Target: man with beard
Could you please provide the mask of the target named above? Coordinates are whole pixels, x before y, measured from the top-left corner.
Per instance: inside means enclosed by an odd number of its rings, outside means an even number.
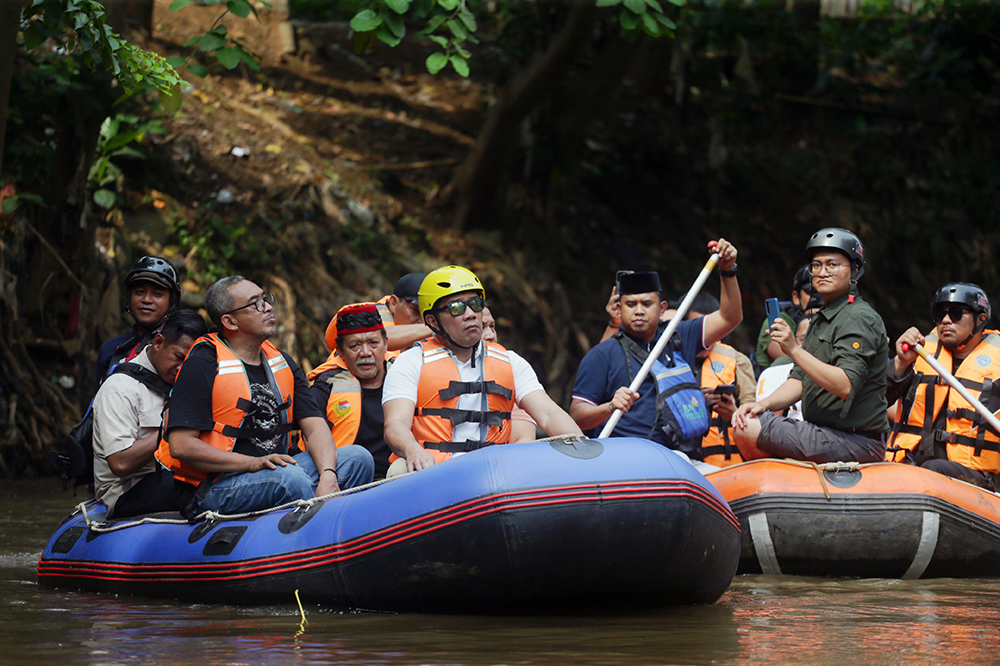
[[[932,366],[917,355],[914,347],[918,344],[956,377],[969,392],[993,412],[1000,406],[1000,385],[995,382],[1000,373],[1000,335],[994,330],[985,330],[991,315],[991,307],[985,292],[976,285],[967,283],[950,283],[938,290],[934,297],[931,312],[936,328],[925,337],[915,326],[904,332],[896,342],[896,358],[887,365],[887,399],[891,403],[902,396],[902,415],[891,434],[886,459],[920,466],[992,490],[996,490],[996,478],[1000,471],[1000,437],[959,393],[942,380]]]
[[[316,368],[306,377],[312,381],[311,391],[318,404],[325,407],[326,419],[338,448],[354,444],[367,449],[374,458],[375,479],[385,478],[391,452],[383,437],[384,418],[381,404],[383,383],[391,357],[387,352],[387,333],[375,304],[357,304],[341,307],[336,316],[335,352],[327,362]]]
[[[374,464],[370,453],[358,445],[337,449],[322,413],[311,394],[304,374],[292,358],[267,341],[276,331],[273,296],[242,276],[231,276],[214,283],[206,293],[206,308],[219,331],[200,338],[191,349],[176,382],[164,439],[157,453],[158,460],[173,472],[178,485],[178,502],[185,514],[192,515],[208,510],[231,514],[265,509],[291,501],[325,495],[372,481]],[[301,429],[307,451],[291,456],[291,430]]]
[[[696,381],[691,367],[698,353],[709,348],[742,322],[742,308],[736,267],[737,249],[729,242],[721,238],[713,251],[718,253],[721,282],[721,309],[703,317],[680,323],[673,338],[652,366],[653,370],[636,392],[629,388],[639,369],[648,357],[666,326],[659,321],[663,305],[659,275],[654,272],[622,272],[619,279],[621,330],[589,351],[581,363],[574,388],[570,414],[583,430],[597,430],[617,408],[623,412],[611,436],[645,438],[681,452],[697,461],[701,457],[702,439],[709,429],[705,398]]]

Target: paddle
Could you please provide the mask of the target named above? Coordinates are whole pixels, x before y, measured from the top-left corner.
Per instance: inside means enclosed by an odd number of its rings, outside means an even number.
[[[719,258],[718,253],[713,253],[703,268],[692,286],[678,307],[676,313],[652,350],[629,387],[633,391],[637,391],[649,372],[652,365],[660,355],[668,342],[685,316],[691,304],[717,263]],[[612,414],[601,431],[599,437],[603,438],[608,437],[624,413],[617,408]],[[707,246],[711,248],[717,246],[717,241],[711,241]]]
[[[966,388],[931,355],[926,352],[921,345],[917,344],[912,347],[938,374],[946,380],[951,387],[958,391],[961,396],[974,407],[977,412],[1000,434],[1000,420],[977,399],[970,394]],[[909,343],[901,343],[902,352],[907,352],[910,348]]]

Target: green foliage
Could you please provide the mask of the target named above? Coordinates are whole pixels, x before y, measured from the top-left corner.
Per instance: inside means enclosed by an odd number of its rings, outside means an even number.
[[[225,5],[226,8],[216,20],[211,28],[202,34],[193,36],[183,46],[198,46],[187,58],[176,56],[167,59],[168,63],[174,67],[186,67],[191,74],[200,77],[205,77],[210,69],[204,64],[193,59],[197,51],[211,55],[214,60],[228,70],[234,69],[241,63],[258,72],[260,67],[257,57],[244,45],[229,36],[227,27],[220,22],[229,13],[241,18],[248,18],[251,13],[258,18],[256,7],[250,0],[208,0],[203,3]],[[188,6],[192,0],[173,0],[170,6],[170,11],[178,11]],[[254,0],[263,7],[271,5],[261,0]]]
[[[203,286],[207,286],[224,277],[239,271],[240,267],[249,268],[259,268],[259,262],[266,260],[261,254],[260,246],[253,234],[248,235],[249,225],[236,225],[230,220],[222,219],[216,212],[208,211],[192,222],[187,222],[175,216],[171,221],[181,252],[194,259],[199,269],[196,274],[196,278]]]
[[[34,0],[23,14],[26,26],[23,32],[24,47],[31,51],[45,41],[54,40],[61,43],[67,52],[78,54],[84,65],[92,69],[110,71],[125,92],[124,98],[139,92],[156,91],[166,96],[178,94],[179,79],[173,68],[159,55],[139,48],[125,41],[106,24],[104,7],[96,0]]]
[[[116,191],[120,191],[123,184],[124,175],[120,167],[115,163],[114,158],[146,159],[146,155],[129,144],[142,144],[147,135],[166,133],[159,119],[146,120],[132,114],[119,114],[105,120],[102,125],[95,158],[88,177],[88,187],[94,190],[93,199],[96,204],[105,209],[112,209],[117,201]]]
[[[476,12],[485,12],[487,3],[473,0],[371,0],[364,9],[357,11],[351,21],[351,29],[357,33],[356,43],[362,50],[370,45],[376,38],[392,47],[398,45],[407,33],[404,18],[424,26],[414,35],[418,39],[427,39],[442,50],[428,57],[425,64],[430,73],[437,74],[450,63],[455,72],[464,78],[470,75],[469,62],[472,55],[466,46],[479,43]],[[631,39],[641,31],[653,37],[672,36],[676,25],[664,12],[663,8],[657,0],[597,0],[597,6],[613,8],[622,34]],[[505,5],[502,13],[517,12],[517,8],[506,6],[513,3],[489,3]],[[676,5],[683,5],[685,0],[669,0]]]

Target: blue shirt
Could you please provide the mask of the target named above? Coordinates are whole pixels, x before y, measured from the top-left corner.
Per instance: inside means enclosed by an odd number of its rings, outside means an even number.
[[[613,338],[601,343],[590,350],[581,362],[573,390],[573,398],[597,404],[610,401],[619,388],[629,386],[633,377],[638,373],[642,363],[636,359],[632,358],[632,376],[630,377],[624,351],[619,341]],[[663,434],[659,429],[651,433],[655,420],[657,394],[654,377],[651,372],[644,380],[639,389],[640,398],[634,402],[629,412],[623,414],[612,433],[616,437],[639,437],[665,444]],[[682,340],[680,354],[693,368],[696,354],[703,349],[703,317],[694,320],[681,322],[676,330]],[[646,347],[651,350],[666,327],[661,323],[657,338]],[[665,352],[659,360],[669,366],[671,357]],[[641,340],[635,340],[641,346],[647,344]]]
[[[134,326],[131,331],[116,337],[102,344],[99,351],[96,369],[96,384],[98,389],[110,372],[112,365],[116,365],[137,345],[146,337]]]

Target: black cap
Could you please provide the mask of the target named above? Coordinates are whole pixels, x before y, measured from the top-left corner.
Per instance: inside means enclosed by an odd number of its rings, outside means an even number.
[[[619,273],[618,284],[619,295],[640,294],[654,292],[658,293],[662,291],[658,273],[650,271],[646,272],[623,272]]]
[[[400,278],[394,286],[393,294],[402,299],[406,300],[412,304],[418,305],[418,291],[427,273],[410,273]]]

